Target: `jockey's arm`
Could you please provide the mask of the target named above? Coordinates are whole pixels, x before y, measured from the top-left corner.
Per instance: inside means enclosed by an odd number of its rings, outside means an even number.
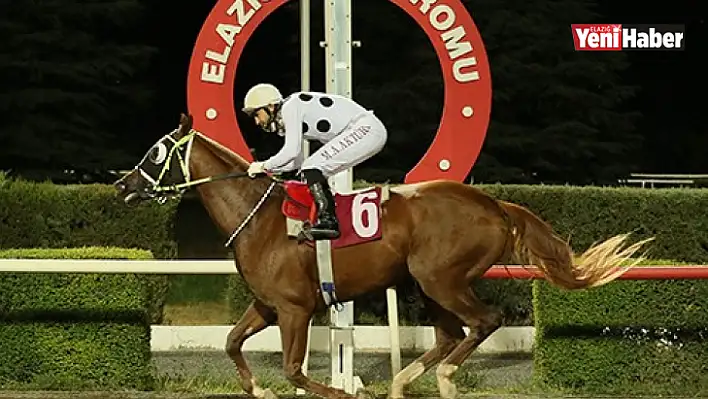
[[[298,161],[302,156],[302,143],[303,139],[302,126],[302,115],[301,110],[297,102],[286,103],[281,110],[285,132],[284,139],[284,144],[280,151],[264,162],[264,167],[267,172],[277,173],[290,171],[298,167]]]
[[[288,171],[297,170],[300,168],[304,161],[304,155],[303,151],[300,151],[300,152],[296,157],[281,168]]]

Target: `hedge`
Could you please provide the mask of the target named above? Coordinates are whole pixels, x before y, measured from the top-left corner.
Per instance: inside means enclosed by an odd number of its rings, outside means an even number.
[[[150,321],[148,315],[149,287],[141,276],[131,274],[35,273],[2,273],[0,279],[0,385],[4,389],[51,389],[55,390],[98,389],[128,389],[145,390],[155,388],[150,355]],[[66,249],[19,249],[0,251],[0,258],[40,258],[87,259],[96,258],[127,259],[148,259],[152,256],[147,251],[113,248],[84,248]]]
[[[58,185],[0,178],[0,249],[21,248],[59,248],[88,246],[134,248],[149,250],[158,259],[175,258],[177,254],[177,244],[174,235],[174,222],[178,202],[174,200],[162,205],[151,202],[129,207],[117,198],[113,186],[99,184],[77,185]],[[141,278],[153,281],[151,321],[158,325],[162,320],[162,309],[169,286],[169,277],[165,275],[146,275]]]
[[[633,232],[633,239],[638,240],[650,236],[657,238],[650,245],[649,257],[699,263],[708,261],[708,237],[704,233],[708,228],[708,215],[703,210],[708,208],[708,191],[701,189],[673,188],[667,189],[648,189],[624,187],[615,188],[597,187],[503,185],[477,185],[493,197],[524,205],[549,222],[561,237],[569,237],[571,245],[577,252],[581,252],[595,242],[619,233]],[[474,283],[475,291],[481,299],[502,311],[505,325],[533,325],[532,283],[528,280],[482,280]],[[421,310],[422,305],[413,282],[409,281],[402,284],[399,291],[399,312],[402,324],[427,324],[429,319]],[[385,292],[379,292],[355,300],[356,324],[386,324]],[[237,319],[251,297],[240,276],[230,276],[227,300],[232,308],[232,318]],[[370,183],[357,182],[357,188]]]
[[[534,282],[534,304],[536,312],[536,340],[534,352],[534,381],[542,388],[582,394],[603,394],[692,395],[708,393],[708,342],[704,339],[708,331],[708,282],[701,280],[619,280],[605,286],[584,291],[571,292],[558,289],[543,281]],[[668,264],[657,260],[656,264]]]
[[[499,185],[479,186],[496,198],[526,206],[549,222],[560,236],[572,238],[570,242],[576,251],[584,250],[596,241],[621,233],[633,232],[633,238],[637,240],[652,236],[656,238],[648,255],[655,259],[671,259],[688,262],[708,262],[708,236],[704,233],[708,228],[708,190],[687,188],[648,189],[629,187],[606,188],[601,187]]]
[[[116,199],[113,188],[107,185],[73,185],[65,186],[0,179],[0,248],[111,246],[148,249],[158,258],[223,258],[228,256],[223,247],[224,238],[195,198],[189,198],[160,205],[151,202],[130,208]],[[560,236],[571,238],[571,245],[579,252],[597,240],[622,232],[634,231],[636,240],[653,234],[657,239],[651,244],[651,257],[703,263],[708,259],[708,239],[702,233],[708,226],[708,216],[700,212],[708,206],[708,191],[700,189],[662,189],[503,185],[477,185],[497,198],[525,205],[551,223]],[[533,325],[531,282],[521,280],[483,280],[474,284],[480,298],[504,311],[504,325]],[[422,307],[413,282],[407,281],[398,288],[402,324],[426,324],[427,317],[420,311]],[[356,303],[357,323],[380,324],[386,321],[385,294],[381,291],[359,299]],[[144,278],[155,280],[153,324],[162,323],[162,310],[168,288],[168,276],[149,275]],[[229,289],[226,294],[236,319],[245,304],[234,303],[234,298],[248,299],[250,294]],[[238,276],[230,276],[230,288],[244,285]],[[365,182],[356,182],[357,187],[370,184]]]

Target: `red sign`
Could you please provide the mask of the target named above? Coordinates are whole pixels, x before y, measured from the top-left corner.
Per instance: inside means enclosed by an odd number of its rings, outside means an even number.
[[[652,25],[640,24],[570,24],[575,51],[593,51],[658,50],[680,51],[685,48],[685,25],[676,25],[656,24]]]
[[[576,51],[580,50],[599,51],[622,51],[622,24],[572,24],[571,27],[575,49]]]
[[[390,0],[409,14],[424,30],[431,41],[439,58],[445,85],[443,113],[437,134],[424,156],[406,176],[406,183],[442,178],[463,181],[476,161],[484,142],[490,118],[492,94],[490,69],[482,39],[471,17],[460,0],[419,1],[403,0]],[[235,111],[242,106],[234,104],[233,91],[238,62],[248,39],[264,18],[289,0],[274,0],[261,2],[256,0],[218,0],[202,27],[194,48],[188,72],[187,100],[190,112],[194,117],[194,127],[250,161],[252,156],[238,125]]]

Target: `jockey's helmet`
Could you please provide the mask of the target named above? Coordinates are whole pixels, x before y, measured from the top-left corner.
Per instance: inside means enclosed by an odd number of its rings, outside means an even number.
[[[249,114],[251,114],[258,109],[266,107],[269,105],[281,102],[283,98],[280,92],[274,85],[266,83],[260,83],[249,89],[245,96],[243,111]]]

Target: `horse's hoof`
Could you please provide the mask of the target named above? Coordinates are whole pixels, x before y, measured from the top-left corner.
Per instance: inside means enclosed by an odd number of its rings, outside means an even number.
[[[270,388],[266,388],[268,389],[265,389],[263,395],[263,399],[275,399],[279,398],[274,394]]]

